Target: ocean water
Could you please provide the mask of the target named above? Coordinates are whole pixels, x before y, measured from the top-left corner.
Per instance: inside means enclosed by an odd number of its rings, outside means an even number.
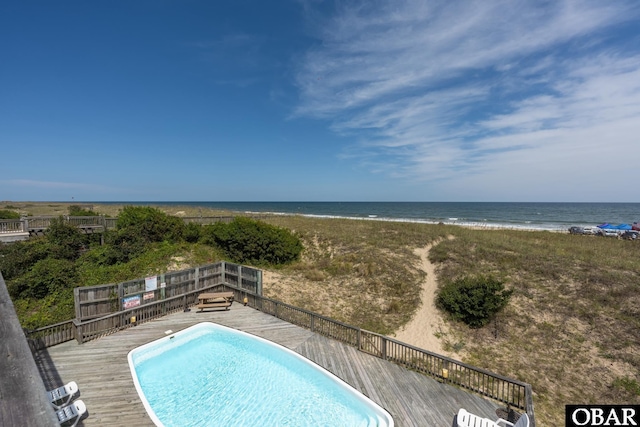
[[[571,226],[596,226],[603,223],[615,224],[640,222],[640,203],[520,203],[498,202],[141,202],[137,203],[125,202],[120,203],[142,205],[176,205],[229,210],[241,212],[260,213],[293,214],[321,217],[335,217],[410,222],[455,224],[491,228],[506,228],[536,230],[566,230]]]

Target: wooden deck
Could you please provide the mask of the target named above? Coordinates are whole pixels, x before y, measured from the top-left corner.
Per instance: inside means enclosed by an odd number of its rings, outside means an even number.
[[[46,386],[50,389],[73,380],[79,384],[81,399],[87,404],[88,414],[79,425],[90,426],[153,426],[135,390],[127,360],[127,353],[136,347],[164,336],[166,330],[178,331],[202,321],[209,321],[251,333],[288,347],[327,369],[382,406],[393,416],[396,426],[450,426],[455,413],[462,407],[476,414],[495,419],[495,411],[500,404],[400,367],[392,363],[358,351],[352,347],[314,333],[235,302],[229,311],[196,312],[193,308],[190,312],[173,314],[81,345],[72,341],[40,351],[37,362]]]

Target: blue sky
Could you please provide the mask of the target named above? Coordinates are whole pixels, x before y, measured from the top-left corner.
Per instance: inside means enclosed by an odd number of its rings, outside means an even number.
[[[637,202],[640,171],[640,5],[638,1],[565,0],[543,1],[486,0],[479,2],[450,0],[436,1],[197,1],[3,1],[0,9],[0,200],[74,201],[570,201]]]

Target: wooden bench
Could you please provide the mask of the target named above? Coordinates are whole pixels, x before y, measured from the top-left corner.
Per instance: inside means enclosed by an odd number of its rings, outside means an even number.
[[[224,308],[227,310],[231,306],[234,299],[234,293],[230,291],[228,292],[204,293],[198,296],[199,303],[196,307],[201,311],[208,308]]]

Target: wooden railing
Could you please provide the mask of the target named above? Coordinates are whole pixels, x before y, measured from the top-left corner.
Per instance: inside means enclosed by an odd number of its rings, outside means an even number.
[[[29,331],[25,331],[28,339],[29,346],[33,352],[45,348],[49,347],[72,340],[76,338],[76,328],[74,319]]]
[[[293,324],[309,329],[314,332],[356,347],[361,351],[435,378],[439,381],[466,389],[503,403],[510,407],[525,410],[530,418],[530,427],[535,427],[533,397],[531,385],[520,381],[508,378],[474,366],[409,345],[388,337],[345,324],[309,311],[268,298],[247,294],[248,305]]]
[[[0,219],[0,233],[14,233],[30,231],[35,232],[40,232],[50,227],[52,219],[61,217],[60,216],[36,216],[17,219]],[[116,228],[117,218],[109,218],[101,215],[97,216],[70,216],[66,215],[61,218],[67,223],[83,229],[95,229],[92,231],[98,231],[111,230]],[[236,216],[211,216],[209,217],[181,217],[185,223],[196,223],[202,225],[211,224],[219,222],[230,223]],[[250,215],[254,219],[263,219],[269,217],[268,215]]]
[[[28,217],[12,220],[0,219],[0,233],[11,233],[31,231],[32,232],[38,232],[49,228],[52,220],[61,216],[40,216],[36,217]],[[94,228],[102,230],[109,229],[115,229],[117,218],[107,218],[103,216],[62,216],[64,222],[83,229],[90,228]]]
[[[190,292],[145,305],[114,313],[98,318],[85,321],[71,320],[33,330],[25,330],[30,347],[34,351],[76,339],[80,343],[93,340],[119,331],[146,322],[180,311],[184,311],[197,304],[199,294],[208,290],[229,290],[223,285],[214,285],[209,287]],[[236,297],[241,298],[243,293],[236,291]]]
[[[227,284],[258,295],[262,295],[262,274],[261,270],[222,261],[189,269],[164,273],[146,278],[141,278],[119,283],[79,287],[74,288],[74,296],[76,315],[76,319],[83,322],[94,318],[101,318],[134,305],[139,306],[146,305],[194,291],[201,291],[215,285]],[[147,282],[150,278],[155,280],[156,288],[147,290]],[[131,302],[123,308],[125,298]]]
[[[216,285],[208,288],[192,291],[180,296],[171,297],[164,300],[126,310],[99,318],[75,323],[76,333],[76,340],[81,343],[112,334],[121,330],[165,316],[180,311],[184,311],[197,304],[199,294],[206,290],[212,290],[219,289],[221,285]]]
[[[403,343],[392,338],[349,325],[301,308],[248,292],[244,289],[226,284],[218,284],[127,310],[83,322],[70,321],[28,332],[27,337],[34,342],[33,346],[49,346],[75,338],[80,343],[88,341],[173,313],[186,310],[197,304],[197,296],[205,290],[234,291],[236,301],[241,301],[246,297],[249,306],[288,322],[355,347],[360,351],[432,377],[443,383],[454,385],[482,395],[505,404],[509,407],[525,410],[530,419],[530,426],[535,427],[534,409],[531,385],[474,366]]]
[[[2,219],[0,222],[0,234],[13,233],[18,233],[25,232],[24,222],[18,219]]]
[[[445,357],[398,341],[391,338],[368,332],[362,330],[363,338],[361,342],[369,343],[367,348],[361,350],[371,353],[377,346],[377,356],[411,369],[439,379],[444,382],[456,385],[518,408],[526,410],[526,390],[527,384]]]
[[[181,217],[186,224],[191,223],[195,223],[201,225],[206,225],[213,224],[218,222],[222,222],[227,223],[232,222],[235,217],[231,216],[210,216],[206,217]]]

